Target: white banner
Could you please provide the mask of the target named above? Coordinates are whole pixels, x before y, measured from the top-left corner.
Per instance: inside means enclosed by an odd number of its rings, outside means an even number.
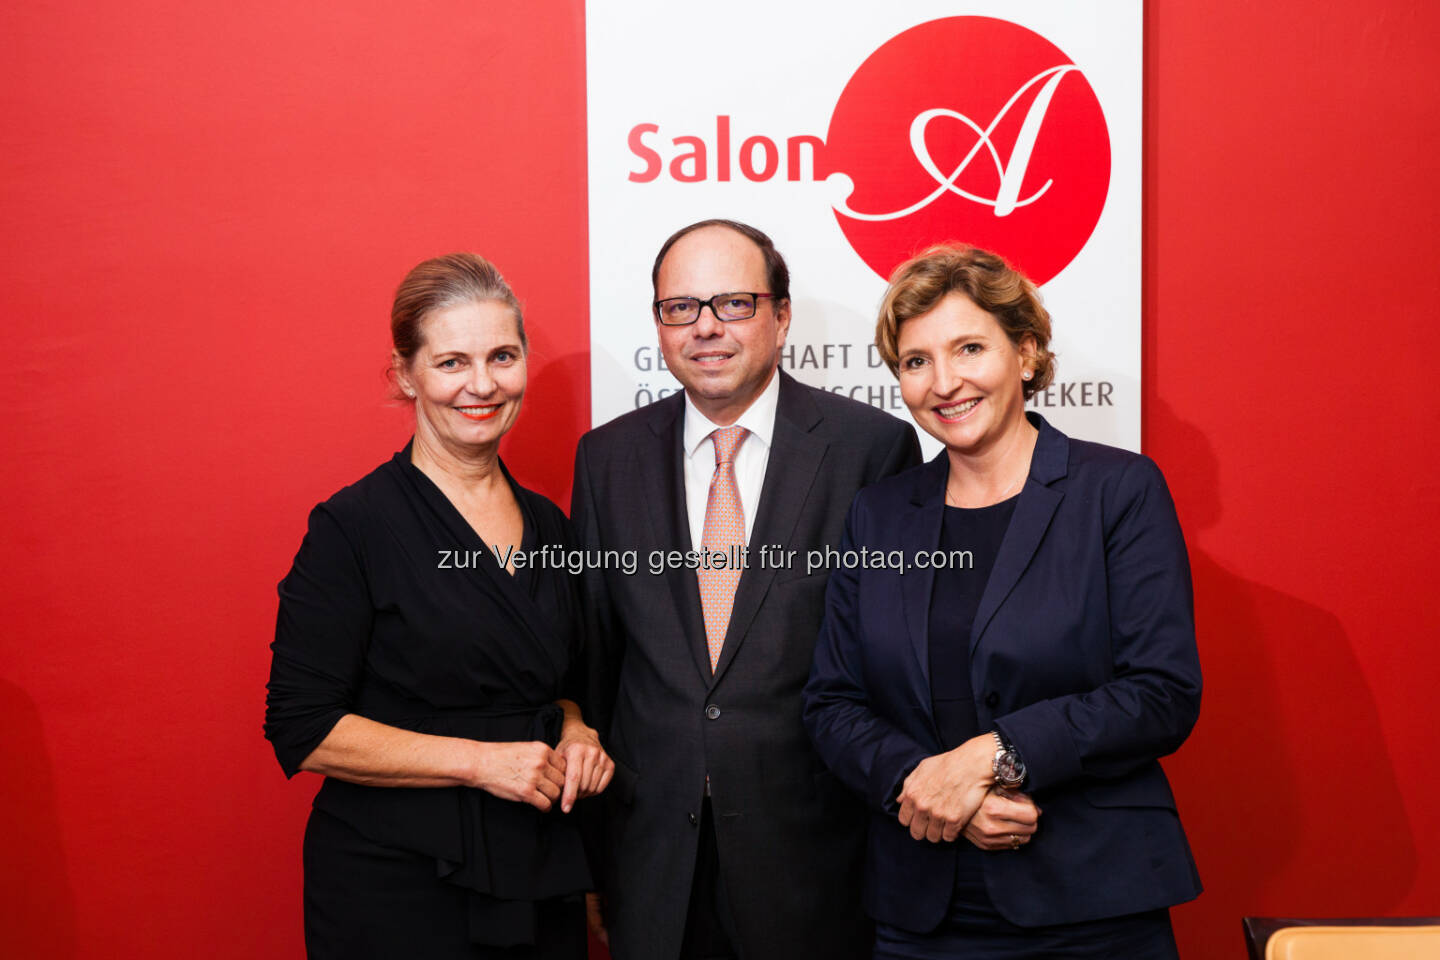
[[[881,4],[839,8],[746,0],[703,6],[646,0],[587,4],[587,33],[592,420],[596,425],[680,388],[661,363],[650,306],[652,258],[668,235],[688,223],[717,216],[744,221],[770,234],[791,268],[793,319],[782,366],[805,382],[849,395],[907,418],[895,379],[871,348],[877,305],[892,267],[932,242],[963,241],[1000,253],[1039,283],[1053,319],[1056,383],[1028,404],[1069,434],[1137,450],[1140,444],[1142,1],[1136,0]],[[939,446],[922,433],[928,455]]]

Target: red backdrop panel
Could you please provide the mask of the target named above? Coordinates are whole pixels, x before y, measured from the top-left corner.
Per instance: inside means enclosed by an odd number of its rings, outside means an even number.
[[[1440,345],[1435,319],[1440,282],[1433,264],[1440,246],[1434,155],[1440,140],[1434,37],[1440,20],[1434,5],[1410,2],[1148,3],[1146,67],[1145,446],[1169,477],[1190,545],[1206,691],[1199,726],[1169,765],[1208,892],[1174,913],[1181,942],[1196,957],[1233,956],[1241,914],[1321,915],[1440,914],[1440,813],[1433,762],[1440,745],[1430,706],[1440,674],[1440,608],[1433,600],[1431,561],[1440,512],[1435,445],[1440,403],[1425,371]]]
[[[277,582],[297,548],[309,507],[389,456],[408,436],[408,413],[385,402],[389,297],[405,270],[425,257],[464,248],[498,262],[525,302],[534,349],[530,396],[508,456],[522,480],[565,502],[574,441],[588,421],[582,4],[197,4],[143,1],[118,4],[10,4],[2,17],[10,51],[3,62],[4,282],[0,286],[19,365],[4,382],[7,535],[0,547],[10,614],[0,650],[0,728],[11,785],[0,893],[0,954],[7,956],[196,956],[296,956],[300,951],[298,843],[314,780],[283,781],[259,729]]]
[[[300,954],[299,839],[314,780],[283,781],[259,732],[276,583],[297,547],[307,509],[403,444],[409,415],[385,402],[386,315],[393,286],[416,260],[465,248],[493,257],[525,300],[534,350],[527,407],[505,453],[520,478],[565,504],[573,443],[588,422],[583,11],[580,1],[550,3],[191,6],[136,0],[122,4],[10,4],[0,17],[10,48],[0,67],[1,298],[18,363],[2,387],[6,531],[0,549],[9,619],[0,639],[0,742],[7,782],[0,808],[9,838],[0,859],[0,945],[14,957],[291,956]],[[1440,13],[1429,3],[1150,3],[1146,33],[1145,445],[1169,476],[1190,540],[1208,692],[1197,734],[1169,764],[1208,892],[1175,916],[1187,957],[1237,956],[1242,913],[1440,913],[1440,825],[1431,772],[1440,744],[1428,707],[1440,672],[1440,618],[1426,565],[1440,529],[1434,437],[1440,402],[1423,375],[1436,351],[1438,90],[1433,49]]]

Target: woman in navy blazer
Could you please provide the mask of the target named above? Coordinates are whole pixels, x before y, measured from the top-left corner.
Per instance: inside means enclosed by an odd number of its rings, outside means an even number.
[[[998,257],[972,248],[938,246],[898,268],[882,306],[876,340],[916,421],[946,446],[934,460],[861,491],[852,505],[805,696],[804,722],[831,771],[871,807],[864,904],[877,922],[876,958],[1019,956],[1174,957],[1167,907],[1199,895],[1200,883],[1159,758],[1179,748],[1197,719],[1201,686],[1186,549],[1160,469],[1147,457],[1065,436],[1023,405],[1053,377],[1049,319],[1032,284]]]

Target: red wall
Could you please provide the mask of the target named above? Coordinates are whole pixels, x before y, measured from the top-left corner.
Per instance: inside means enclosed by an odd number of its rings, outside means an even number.
[[[526,301],[535,351],[528,405],[506,454],[519,477],[565,503],[573,442],[588,421],[582,3],[281,4],[53,3],[0,10],[0,171],[0,299],[16,350],[2,387],[6,532],[0,550],[8,619],[0,641],[0,824],[0,952],[12,957],[192,957],[299,955],[299,839],[314,781],[284,782],[259,731],[275,588],[299,541],[307,508],[383,459],[405,439],[406,413],[384,403],[385,317],[394,283],[421,257],[474,248],[497,260]],[[1437,7],[1421,2],[1174,0],[1148,4],[1146,35],[1145,444],[1171,481],[1192,548],[1207,690],[1200,727],[1170,767],[1208,892],[1175,915],[1186,957],[1239,956],[1241,914],[1440,914],[1440,818],[1432,786],[1440,741],[1429,707],[1440,672],[1440,618],[1427,565],[1440,531],[1435,435],[1440,402],[1423,374],[1440,348],[1437,326]]]

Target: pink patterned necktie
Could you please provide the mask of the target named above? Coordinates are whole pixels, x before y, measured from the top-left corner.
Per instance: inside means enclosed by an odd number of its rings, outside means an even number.
[[[734,457],[749,432],[743,427],[733,426],[713,431],[711,435],[715,453],[715,467],[707,502],[702,537],[702,550],[708,553],[724,552],[729,560],[736,559],[745,544],[744,513],[734,473]],[[742,572],[737,563],[733,570],[728,562],[725,569],[706,569],[703,563],[697,572],[708,650],[713,673],[718,661],[730,618],[736,590]]]

